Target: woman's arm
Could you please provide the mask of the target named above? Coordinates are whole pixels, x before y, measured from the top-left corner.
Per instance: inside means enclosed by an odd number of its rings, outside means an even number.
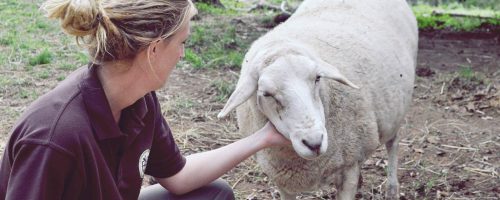
[[[15,150],[14,157],[10,168],[7,163],[2,163],[2,170],[9,170],[8,185],[3,185],[4,182],[0,186],[5,188],[0,189],[0,200],[4,196],[6,200],[29,199],[54,200],[72,198],[76,198],[78,193],[74,183],[68,183],[67,180],[74,180],[76,171],[76,163],[74,158],[67,154],[55,149],[50,144],[38,144],[34,143],[29,143],[19,144]],[[1,194],[3,189],[6,194]],[[8,162],[6,159],[2,162]],[[6,153],[4,156],[8,156]]]
[[[249,136],[230,144],[214,150],[194,154],[186,157],[186,164],[181,171],[171,177],[165,178],[157,178],[158,182],[169,191],[175,194],[183,194],[205,185],[215,180],[244,160],[258,151],[268,147],[289,144],[289,140],[285,139],[280,133],[278,133],[272,124],[268,122],[264,127],[255,133]]]

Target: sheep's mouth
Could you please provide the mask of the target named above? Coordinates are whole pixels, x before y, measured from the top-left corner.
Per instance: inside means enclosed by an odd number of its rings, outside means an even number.
[[[318,158],[326,152],[327,146],[326,142],[322,138],[321,142],[315,143],[309,141],[304,139],[292,139],[292,145],[296,153],[301,157],[305,159],[310,160]]]

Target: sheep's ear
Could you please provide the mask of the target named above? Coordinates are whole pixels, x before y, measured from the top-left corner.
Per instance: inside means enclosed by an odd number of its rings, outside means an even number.
[[[359,87],[354,84],[350,81],[342,74],[340,72],[336,67],[325,62],[321,60],[320,62],[319,60],[320,68],[320,75],[325,78],[329,78],[337,81],[343,84],[351,87],[357,89],[359,89]]]
[[[228,115],[228,113],[237,107],[250,98],[251,95],[256,91],[257,87],[257,78],[250,75],[250,74],[246,74],[249,76],[241,76],[238,82],[234,92],[231,95],[226,104],[222,110],[217,116],[219,119],[223,118]]]

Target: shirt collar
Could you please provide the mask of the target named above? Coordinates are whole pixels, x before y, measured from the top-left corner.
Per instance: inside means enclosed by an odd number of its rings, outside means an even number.
[[[102,140],[125,136],[121,131],[118,123],[116,123],[112,114],[110,106],[97,74],[98,65],[90,63],[88,67],[87,73],[79,85],[90,120],[98,140]],[[143,97],[127,108],[122,111],[122,120],[135,122],[132,131],[136,136],[145,124],[142,121],[148,111],[147,105]],[[127,115],[124,115],[124,111],[126,111]],[[126,119],[130,117],[133,119]]]

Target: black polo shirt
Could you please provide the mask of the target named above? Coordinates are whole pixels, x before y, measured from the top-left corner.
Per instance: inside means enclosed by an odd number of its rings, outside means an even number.
[[[96,73],[98,66],[89,64],[89,67],[82,67],[73,73],[53,90],[41,97],[30,105],[13,128],[0,165],[0,199],[65,199],[105,200],[124,199],[137,199],[141,186],[143,173],[162,178],[174,175],[184,167],[185,161],[174,141],[170,129],[161,114],[160,106],[154,92],[149,93],[129,107],[123,110],[119,124],[115,123],[103,89]]]

